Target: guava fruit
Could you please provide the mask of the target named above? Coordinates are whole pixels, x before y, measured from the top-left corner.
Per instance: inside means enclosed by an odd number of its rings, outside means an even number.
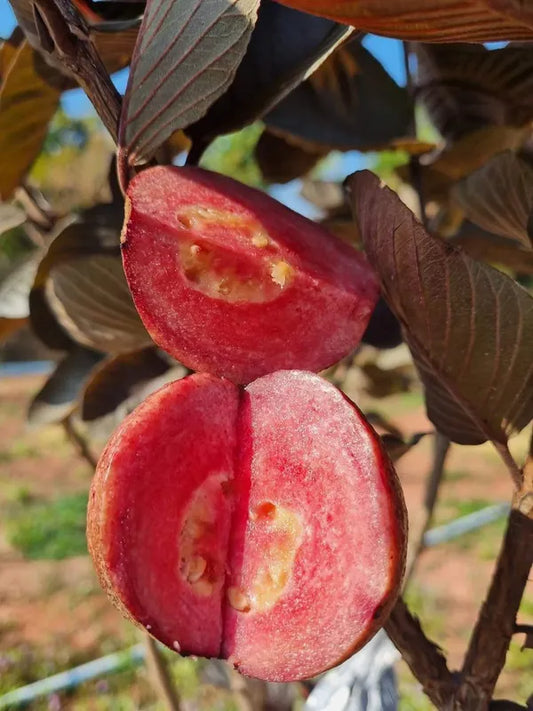
[[[260,378],[243,389],[209,374],[196,374],[161,388],[136,409],[118,428],[101,457],[91,489],[88,518],[88,545],[103,586],[125,615],[179,653],[225,658],[247,676],[283,682],[310,677],[338,663],[362,646],[383,624],[398,592],[404,565],[406,538],[406,514],[399,483],[378,437],[357,407],[333,386],[313,373],[283,370]]]
[[[378,298],[378,282],[363,256],[320,226],[290,210],[267,195],[224,176],[194,167],[157,166],[139,173],[129,185],[126,202],[126,218],[121,240],[124,269],[136,307],[153,341],[186,366],[228,378],[237,383],[245,383],[274,370],[295,368],[318,371],[331,365],[354,349],[359,343]]]

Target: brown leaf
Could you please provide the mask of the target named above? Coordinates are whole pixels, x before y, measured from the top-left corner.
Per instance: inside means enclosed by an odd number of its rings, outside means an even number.
[[[85,421],[92,421],[114,412],[121,404],[137,393],[146,383],[162,376],[171,368],[170,360],[153,347],[116,356],[107,360],[98,367],[85,387],[80,409],[81,418]]]
[[[108,23],[103,23],[92,28],[90,34],[106,67],[107,71],[111,74],[129,65],[132,57],[139,30],[138,25],[134,25],[125,29],[118,31],[110,31],[108,27]]]
[[[19,185],[39,153],[47,132],[48,125],[58,106],[60,92],[44,82],[35,69],[34,51],[25,40],[18,48],[0,87],[0,153],[2,157],[2,169],[0,173],[0,199],[4,200],[10,197],[15,189]]]
[[[450,142],[440,151],[436,153],[423,155],[420,159],[420,177],[422,182],[423,192],[426,200],[442,200],[447,198],[455,182],[464,178],[480,168],[495,155],[506,150],[519,150],[532,134],[529,128],[518,128],[510,126],[486,126],[463,136],[454,142]],[[397,174],[406,182],[411,182],[410,166],[406,165],[396,169]]]
[[[412,113],[411,101],[405,88],[399,87],[381,65],[360,43],[359,39],[354,39],[333,52],[312,76],[301,84],[264,117],[264,122],[279,134],[286,134],[317,148],[325,148],[369,150],[380,148],[408,134]]]
[[[132,62],[120,124],[120,144],[129,155],[130,164],[151,157],[158,147],[175,131],[183,128],[200,119],[215,100],[228,88],[245,53],[256,18],[259,0],[213,0],[207,3],[196,0],[148,0]]]
[[[441,45],[421,45],[416,45],[417,67],[416,89],[417,95],[424,103],[432,121],[445,138],[454,139],[486,125],[523,126],[533,118],[533,51],[531,46],[522,47],[510,46],[496,50],[488,50],[483,45],[465,44]]]
[[[135,309],[122,268],[119,245],[122,214],[115,205],[105,204],[85,211],[77,221],[67,226],[53,242],[39,267],[30,299],[32,325],[38,336],[51,348],[68,348],[72,339],[76,342],[104,352],[115,353],[137,349],[152,343]]]
[[[34,398],[29,408],[27,420],[31,426],[38,426],[57,423],[62,421],[73,411],[84,384],[91,371],[102,358],[102,354],[84,348],[76,347],[58,365],[43,387]]]
[[[76,342],[109,353],[118,353],[132,350],[151,343],[151,339],[145,329],[135,309],[123,271],[120,255],[102,254],[90,254],[55,265],[50,271],[46,286],[46,294],[51,308],[59,322]]]
[[[453,195],[469,219],[488,231],[517,240],[524,248],[533,249],[532,236],[528,232],[528,224],[533,211],[533,167],[509,150],[494,157],[481,168],[456,185],[453,190]]]
[[[369,261],[379,275],[384,297],[402,324],[405,337],[414,357],[425,387],[428,416],[437,429],[453,441],[463,444],[477,444],[490,439],[504,444],[510,434],[523,428],[533,417],[533,361],[531,357],[533,338],[533,298],[509,277],[486,265],[476,262],[448,244],[427,234],[407,207],[369,171],[352,175],[350,182],[355,213],[358,220]]]
[[[511,269],[518,273],[533,274],[533,254],[531,250],[522,249],[515,240],[510,240],[483,230],[469,221],[464,221],[456,235],[448,239],[451,244],[461,247],[466,253],[474,259],[496,265],[502,265]]]
[[[428,42],[483,42],[505,40],[533,40],[533,8],[530,3],[519,0],[464,0],[460,3],[455,0],[332,0],[283,0],[283,4],[350,24],[364,31],[406,40],[416,40]]]
[[[160,352],[153,348],[149,348],[137,352],[119,355],[107,360],[96,370],[86,386],[82,396],[79,411],[80,424],[86,431],[93,442],[105,442],[124,418],[148,396],[167,383],[185,376],[189,372],[182,366],[174,363]]]
[[[304,175],[314,168],[318,161],[328,153],[327,149],[315,150],[311,149],[307,150],[267,130],[263,132],[254,150],[254,154],[264,179],[267,183],[286,183]]]
[[[261,0],[257,21],[244,57],[228,90],[212,105],[204,118],[189,128],[188,133],[193,139],[206,142],[221,134],[238,130],[260,118],[302,81],[316,70],[332,51],[352,33],[353,29],[328,20],[287,8],[272,0]]]
[[[389,457],[394,464],[396,462],[402,457],[425,436],[432,433],[431,432],[415,433],[407,441],[401,438],[391,434],[387,434],[381,435],[381,439]]]
[[[4,278],[0,284],[0,317],[11,319],[26,319],[29,315],[30,311],[29,306],[29,294],[32,287],[39,262],[40,255],[33,255],[14,267]]]

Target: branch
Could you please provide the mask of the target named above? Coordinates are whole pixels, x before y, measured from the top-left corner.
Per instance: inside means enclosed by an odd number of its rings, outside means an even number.
[[[426,209],[426,202],[423,188],[422,177],[419,158],[417,155],[411,155],[409,162],[409,170],[411,183],[416,192],[418,198],[419,206],[420,219],[425,229],[428,230],[428,225]],[[415,88],[409,63],[409,46],[407,42],[403,40],[403,47],[404,65],[406,76],[406,84],[408,93],[412,103],[412,112],[410,132],[416,140],[418,134],[416,118]]]
[[[453,676],[449,670],[444,655],[438,646],[427,638],[417,618],[411,614],[402,598],[399,598],[395,605],[385,626],[385,630],[416,678],[421,684],[425,693],[438,708],[444,708],[453,697],[456,686]]]
[[[146,632],[144,638],[146,653],[146,662],[154,681],[154,685],[158,692],[168,711],[181,711],[181,706],[179,696],[171,678],[165,661],[162,657],[154,639]]]
[[[42,50],[55,56],[75,77],[93,104],[102,121],[116,143],[118,135],[118,125],[121,107],[121,97],[111,81],[108,73],[91,39],[87,25],[70,0],[34,0],[35,15],[40,29]]]
[[[406,567],[406,574],[404,580],[404,588],[407,586],[414,573],[418,559],[424,548],[424,537],[432,522],[439,489],[443,478],[445,462],[450,448],[450,439],[436,431],[433,446],[433,458],[432,467],[427,478],[424,502],[424,514],[423,519],[415,536],[410,536],[414,542],[412,545]]]
[[[511,476],[516,490],[519,491],[522,484],[522,474],[517,464],[511,454],[507,445],[506,444],[493,441],[494,446],[500,456]]]
[[[97,466],[97,460],[91,452],[87,442],[75,428],[70,417],[70,416],[63,420],[62,424],[65,432],[68,438],[74,446],[79,454],[89,465],[94,471]]]
[[[515,623],[517,614],[533,561],[533,489],[521,492],[515,497],[514,506],[510,513],[507,528],[487,597],[480,611],[469,645],[462,671],[462,682],[457,694],[458,708],[477,709],[485,709],[492,697],[497,681],[505,663],[506,654],[512,637],[515,632]]]

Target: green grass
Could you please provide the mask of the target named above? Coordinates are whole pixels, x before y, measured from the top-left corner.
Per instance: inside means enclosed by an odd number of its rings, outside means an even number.
[[[7,540],[26,557],[30,559],[61,559],[87,552],[85,535],[87,498],[87,494],[78,494],[58,498],[49,502],[30,501],[19,507],[6,519]]]

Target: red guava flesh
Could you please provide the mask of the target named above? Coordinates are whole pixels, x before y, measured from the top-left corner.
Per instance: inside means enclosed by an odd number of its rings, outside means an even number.
[[[142,171],[128,186],[125,224],[122,235],[122,252],[125,272],[137,310],[154,341],[188,367],[222,376],[243,384],[274,370],[295,368],[318,371],[334,363],[357,347],[378,297],[378,282],[363,256],[320,226],[278,203],[266,194],[223,176],[199,168],[159,166]]]
[[[125,614],[165,644],[182,653],[226,658],[245,675],[282,682],[311,677],[338,663],[362,646],[383,624],[399,590],[404,565],[406,541],[406,513],[397,478],[377,436],[358,409],[333,386],[312,373],[285,370],[262,377],[243,389],[212,375],[196,374],[171,384],[152,395],[120,425],[101,457],[91,491],[88,519],[89,548],[104,587]]]

